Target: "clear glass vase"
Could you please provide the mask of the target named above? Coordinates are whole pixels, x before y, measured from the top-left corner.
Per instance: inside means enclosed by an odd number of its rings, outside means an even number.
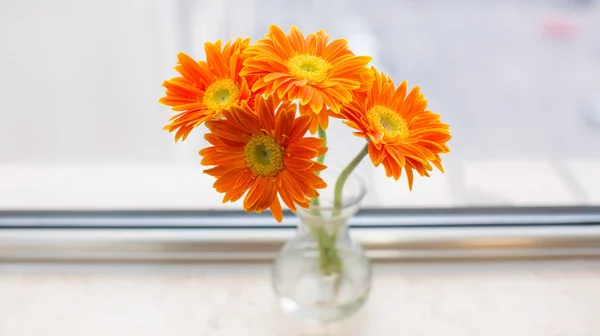
[[[282,307],[285,312],[306,322],[324,324],[340,320],[353,315],[363,305],[370,291],[371,279],[371,265],[363,250],[349,235],[348,219],[358,211],[360,202],[366,193],[365,184],[355,174],[351,174],[345,184],[343,189],[341,206],[334,206],[334,186],[339,173],[327,169],[321,176],[328,184],[328,188],[321,191],[318,201],[314,200],[308,209],[298,208],[297,213],[300,223],[294,237],[284,245],[274,264],[273,271],[273,285]]]

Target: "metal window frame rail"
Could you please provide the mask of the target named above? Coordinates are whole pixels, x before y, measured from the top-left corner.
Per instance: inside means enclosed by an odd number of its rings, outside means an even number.
[[[195,211],[0,211],[0,262],[178,262],[271,261],[285,241],[292,236],[298,220],[290,213],[286,214],[282,224],[273,224],[269,214],[253,215],[237,212]],[[394,210],[368,209],[362,211],[351,220],[352,233],[373,259],[379,261],[411,260],[415,261],[555,258],[600,258],[600,207],[548,207],[544,208],[483,208]]]

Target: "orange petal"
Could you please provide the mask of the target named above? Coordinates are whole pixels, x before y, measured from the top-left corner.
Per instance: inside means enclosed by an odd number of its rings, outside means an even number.
[[[243,205],[244,209],[249,212],[254,211],[256,204],[260,198],[264,193],[268,182],[267,178],[261,177],[256,177],[252,183],[249,191],[244,200]]]
[[[225,61],[221,53],[220,49],[220,45],[221,41],[218,41],[214,43],[206,42],[204,46],[208,64],[213,67],[213,70],[218,77],[223,78],[227,78],[229,74],[228,64]]]
[[[275,128],[275,119],[273,114],[273,110],[271,110],[262,96],[259,96],[256,103],[258,117],[262,128],[270,131]]]
[[[316,113],[322,112],[323,108],[323,99],[321,94],[318,89],[313,89],[312,98],[309,103],[311,111],[317,111]]]
[[[231,106],[230,109],[223,112],[223,115],[235,125],[239,128],[249,134],[258,134],[261,130],[260,126],[260,122],[256,115],[241,108],[237,106]]]
[[[217,135],[222,138],[227,139],[238,142],[244,142],[244,134],[250,134],[250,132],[239,128],[230,121],[228,120],[210,120],[206,122],[207,128],[213,133]]]
[[[264,82],[268,83],[273,81],[276,79],[284,77],[290,77],[290,75],[286,73],[280,73],[276,72],[278,73],[271,73],[267,74],[264,78]]]
[[[325,111],[320,112],[322,113],[317,114],[315,118],[319,119],[318,120],[319,125],[323,130],[327,130],[329,122],[329,117]]]
[[[282,182],[282,178],[278,175],[277,178],[277,182],[279,189],[279,196],[280,194],[282,200],[291,211],[295,213],[296,209],[293,198],[292,197],[288,191],[289,185],[286,184]]]
[[[287,156],[285,157],[284,158],[284,165],[286,169],[299,170],[307,170],[314,166],[315,161],[300,158],[291,156]]]
[[[182,52],[177,55],[177,57],[179,62],[191,76],[194,81],[199,82],[200,82],[202,78],[203,80],[202,71],[198,65],[196,61],[186,54]],[[209,78],[205,78],[203,79],[208,79]]]
[[[413,175],[412,168],[411,166],[407,164],[405,167],[406,172],[408,181],[409,189],[410,190],[412,191],[413,179]]]
[[[313,90],[312,86],[308,85],[302,88],[300,92],[300,104],[302,105],[306,105],[309,103],[313,96]],[[318,111],[313,111],[316,113],[318,113]]]
[[[289,135],[291,140],[293,140],[299,137],[303,137],[306,133],[308,130],[311,123],[311,117],[309,116],[302,116],[297,118],[296,118],[294,122]]]
[[[294,49],[299,53],[302,54],[306,52],[305,39],[301,32],[297,27],[293,26],[290,28],[291,32],[290,40],[292,44]]]
[[[388,158],[384,159],[383,163],[386,168],[386,172],[388,176],[388,177],[392,177],[396,180],[400,179],[401,170],[402,168],[398,165],[396,161],[395,162],[392,158],[386,157]],[[389,173],[387,172],[389,169]]]
[[[217,165],[232,162],[234,162],[241,158],[240,154],[232,153],[216,153],[205,156],[201,161],[201,164],[207,166]]]
[[[294,178],[290,172],[286,170],[281,170],[277,177],[281,179],[281,185],[284,186],[285,192],[287,192],[296,203],[305,202],[306,197],[304,193],[303,188],[308,186],[304,184],[303,186],[300,185],[300,181]],[[286,201],[286,205],[290,206],[289,205]]]
[[[283,215],[282,212],[282,208],[279,200],[276,196],[270,206],[270,209],[273,216],[276,220],[276,221],[280,223],[282,220]]]
[[[234,170],[238,168],[243,168],[244,166],[237,165],[232,163],[227,163],[225,164],[219,165],[209,169],[206,169],[203,171],[204,173],[218,178],[228,173],[229,172]]]
[[[388,153],[387,157],[397,162],[397,163],[400,167],[404,167],[406,163],[405,162],[405,157],[400,150],[394,146],[389,145],[385,147],[385,149]]]
[[[287,136],[290,132],[291,127],[293,122],[293,112],[289,113],[286,111],[281,112],[283,113],[279,113],[275,122],[275,140],[280,144],[284,144],[284,136]]]
[[[258,200],[254,206],[253,211],[260,212],[270,207],[275,199],[277,198],[277,188],[275,180],[270,178],[264,178],[267,182],[264,193],[261,194]]]
[[[233,189],[233,188],[240,177],[244,169],[234,169],[216,180],[213,185],[213,186],[218,192],[222,193],[227,191]]]
[[[331,63],[338,57],[346,52],[348,52],[347,45],[347,40],[343,39],[337,39],[327,46],[323,51],[322,56],[323,58]]]
[[[368,146],[368,150],[370,158],[373,163],[376,167],[379,166],[385,157],[385,153],[384,149],[377,149],[372,142],[369,142]]]
[[[402,104],[399,110],[398,111],[399,114],[404,117],[408,115],[415,101],[420,93],[420,88],[416,85],[410,92]]]
[[[294,51],[290,43],[285,34],[279,27],[275,25],[271,25],[269,28],[271,40],[272,40],[275,47],[277,48],[281,55],[293,55]]]
[[[253,181],[253,175],[250,170],[246,168],[239,178],[235,184],[233,188],[226,192],[224,199],[223,197],[223,202],[229,201],[234,202],[240,199],[246,192],[250,187]]]

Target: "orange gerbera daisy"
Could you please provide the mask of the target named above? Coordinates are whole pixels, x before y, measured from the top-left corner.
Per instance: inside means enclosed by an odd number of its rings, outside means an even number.
[[[304,37],[296,27],[291,27],[291,35],[286,35],[277,25],[270,25],[270,32],[265,38],[258,41],[256,45],[250,47],[245,51],[250,57],[244,61],[244,67],[241,72],[241,76],[251,76],[258,75],[258,79],[251,89],[268,95],[276,93],[280,99],[294,100],[300,99],[300,112],[304,115],[317,115],[310,127],[311,132],[316,133],[319,123],[324,130],[328,125],[328,120],[325,111],[327,106],[336,113],[340,112],[341,106],[352,100],[352,90],[366,91],[370,88],[373,77],[372,72],[365,66],[371,61],[371,57],[363,56],[356,56],[348,49],[346,40],[340,38],[328,44],[329,38],[322,30]]]
[[[316,189],[327,187],[325,182],[315,173],[327,168],[311,159],[326,153],[327,148],[323,146],[324,140],[311,137],[304,137],[310,125],[310,117],[306,116],[295,117],[296,105],[289,102],[279,104],[279,100],[272,96],[265,100],[262,96],[257,98],[256,103],[252,110],[247,103],[240,107],[233,105],[223,113],[224,119],[207,120],[206,125],[211,132],[204,137],[213,145],[200,151],[203,165],[216,166],[203,172],[218,178],[213,187],[219,192],[225,193],[223,202],[239,200],[245,193],[244,209],[249,212],[260,212],[269,208],[277,221],[282,221],[282,210],[278,195],[292,211],[296,210],[295,204],[306,208],[310,203],[309,198],[319,197]]]
[[[405,80],[397,89],[389,77],[373,69],[375,80],[372,88],[369,92],[355,94],[352,102],[342,107],[341,115],[348,126],[358,130],[355,135],[369,139],[368,150],[371,160],[376,167],[383,162],[387,176],[398,180],[404,167],[408,179],[409,189],[412,189],[413,179],[413,169],[422,176],[429,176],[428,171],[432,170],[432,164],[443,172],[443,168],[439,154],[449,152],[446,142],[450,140],[451,136],[448,125],[441,122],[439,115],[426,110],[427,102],[421,93],[419,87],[414,87],[407,96],[407,84]]]
[[[174,68],[182,75],[163,82],[163,86],[167,88],[166,96],[160,99],[160,103],[170,106],[178,113],[171,118],[171,123],[163,128],[171,132],[176,131],[175,140],[185,139],[193,129],[206,120],[218,115],[223,110],[233,105],[238,105],[247,100],[251,105],[254,97],[250,89],[254,82],[253,77],[241,77],[239,73],[246,56],[242,53],[248,46],[251,39],[238,39],[233,42],[229,41],[222,48],[220,40],[213,43],[204,43],[207,61],[196,61],[184,53],[178,54],[178,65]]]

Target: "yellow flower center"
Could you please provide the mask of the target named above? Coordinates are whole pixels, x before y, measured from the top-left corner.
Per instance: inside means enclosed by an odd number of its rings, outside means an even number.
[[[272,177],[283,168],[283,162],[284,148],[276,142],[272,136],[268,135],[253,135],[244,147],[244,158],[247,165],[252,172],[254,176],[263,176]]]
[[[240,90],[239,86],[235,84],[233,80],[229,79],[220,79],[215,82],[209,86],[205,92],[202,102],[211,110],[216,110],[220,108],[226,108],[237,101],[240,94]]]
[[[378,105],[376,105],[367,112],[367,117],[370,124],[374,126],[376,130],[384,134],[387,139],[392,139],[400,141],[404,141],[409,135],[409,130],[405,120],[396,112],[389,108]]]
[[[292,75],[298,79],[307,79],[309,84],[316,84],[322,82],[327,77],[329,69],[333,66],[328,62],[320,57],[308,54],[299,54],[286,61],[286,66],[291,75]]]

